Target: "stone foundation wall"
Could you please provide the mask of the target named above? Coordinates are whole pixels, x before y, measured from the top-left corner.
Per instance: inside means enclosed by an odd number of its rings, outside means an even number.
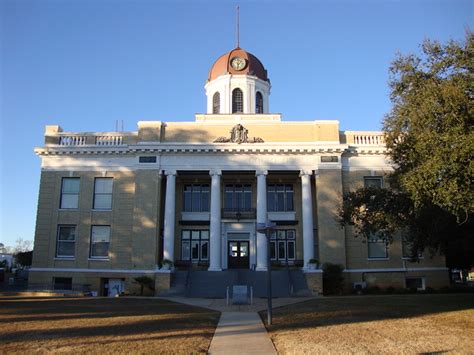
[[[40,272],[30,271],[29,276],[29,288],[33,289],[44,288],[53,288],[53,278],[57,277],[72,278],[73,286],[88,285],[90,291],[94,291],[101,295],[101,279],[124,279],[125,293],[129,294],[138,295],[140,294],[140,285],[134,279],[141,276],[145,276],[149,277],[155,281],[155,274],[144,274],[136,273],[138,274],[122,273],[92,273],[70,272]],[[144,290],[144,295],[153,295],[153,291],[145,287]]]
[[[347,291],[351,291],[353,287],[353,283],[365,281],[368,287],[373,287],[386,288],[391,287],[400,289],[406,287],[405,280],[407,278],[423,277],[425,281],[425,287],[428,288],[438,289],[449,286],[449,275],[448,270],[441,270],[439,271],[424,271],[392,272],[382,272],[348,273],[344,273],[345,279],[345,287]]]

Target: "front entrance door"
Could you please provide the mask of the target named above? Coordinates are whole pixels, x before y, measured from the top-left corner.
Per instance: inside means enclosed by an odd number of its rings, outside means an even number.
[[[228,241],[228,268],[238,268],[242,269],[245,268],[249,268],[249,241]]]

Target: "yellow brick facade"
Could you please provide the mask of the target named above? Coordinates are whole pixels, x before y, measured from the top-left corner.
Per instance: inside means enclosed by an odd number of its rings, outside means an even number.
[[[211,214],[195,223],[183,218],[183,189],[186,184],[211,184],[210,172],[218,169],[220,176],[220,203],[224,206],[224,185],[229,184],[250,184],[252,188],[252,209],[258,209],[257,172],[265,169],[265,184],[292,184],[294,209],[290,220],[281,220],[276,229],[295,230],[295,267],[304,267],[304,215],[302,174],[310,174],[311,215],[314,238],[314,257],[322,263],[343,264],[347,290],[352,287],[352,283],[364,281],[370,286],[389,287],[404,287],[406,277],[422,277],[427,287],[437,288],[448,285],[444,257],[425,255],[415,264],[402,257],[401,237],[397,235],[388,250],[388,257],[382,260],[369,258],[367,243],[355,237],[351,227],[341,228],[336,219],[343,194],[363,186],[365,177],[379,176],[385,178],[392,168],[384,158],[384,147],[379,133],[372,135],[372,146],[356,143],[366,138],[368,133],[341,132],[337,121],[281,122],[278,115],[252,115],[238,119],[230,115],[200,115],[194,123],[139,122],[137,132],[107,135],[103,133],[64,133],[59,126],[46,126],[45,147],[36,150],[43,160],[39,194],[33,263],[30,279],[31,284],[51,285],[54,277],[72,277],[73,284],[86,284],[100,293],[104,279],[122,279],[127,292],[138,293],[139,287],[132,279],[145,275],[154,279],[157,291],[169,288],[174,274],[158,269],[163,258],[167,179],[168,171],[176,175],[174,222],[174,260],[180,261],[182,253],[181,235],[183,230],[210,230]],[[90,258],[91,229],[94,224],[111,226],[108,260],[95,260]],[[112,209],[108,211],[93,210],[94,178],[113,177]],[[58,225],[75,225],[76,229],[74,258],[56,258]],[[60,209],[62,178],[80,177],[79,205],[77,209]],[[261,138],[264,143],[213,143],[218,137],[228,137],[238,121],[248,130],[248,139]],[[315,292],[322,292],[322,273],[307,273],[308,286]],[[254,217],[249,220],[224,221],[238,227],[241,222],[256,224]],[[152,157],[152,162],[144,163],[138,157]],[[114,142],[111,146],[101,144],[104,138]],[[225,246],[221,258],[227,258]],[[324,162],[322,157],[334,159]]]

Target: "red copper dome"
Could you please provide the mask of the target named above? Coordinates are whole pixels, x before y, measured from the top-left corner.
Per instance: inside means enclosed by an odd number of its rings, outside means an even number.
[[[241,48],[237,47],[221,56],[214,63],[209,72],[208,81],[213,80],[222,75],[228,74],[245,75],[253,75],[264,81],[268,81],[267,72],[263,65],[257,57]],[[235,58],[243,58],[245,61],[245,66],[240,70],[235,69],[232,65],[232,60]]]

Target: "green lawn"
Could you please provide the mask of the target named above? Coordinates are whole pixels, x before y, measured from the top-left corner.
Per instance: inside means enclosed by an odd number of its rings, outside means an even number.
[[[154,299],[120,298],[70,298],[0,297],[0,353],[63,352],[86,353],[206,353],[218,322],[220,313],[195,307]]]
[[[281,354],[314,354],[373,353],[397,354],[402,353],[412,354],[432,352],[474,354],[474,294],[437,294],[435,295],[404,295],[336,297],[322,298],[275,309],[273,324],[268,330],[277,350]],[[261,312],[262,319],[266,320],[266,312]]]

